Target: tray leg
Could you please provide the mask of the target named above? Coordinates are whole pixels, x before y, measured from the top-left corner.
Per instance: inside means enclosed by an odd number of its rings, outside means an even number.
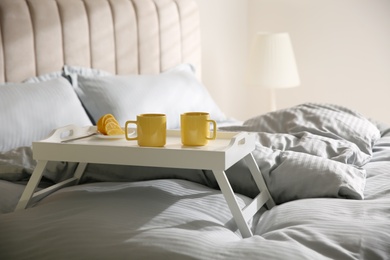
[[[266,206],[267,204],[268,209],[270,209],[275,206],[275,203],[271,196],[263,178],[262,174],[251,152],[248,155],[244,157],[244,159],[246,163],[249,168],[252,175],[256,184],[260,191],[260,193],[265,193],[266,197],[269,197],[266,201]]]
[[[15,209],[16,210],[25,209],[30,201],[33,194],[36,188],[42,177],[43,172],[48,162],[49,161],[38,161],[38,162],[30,178],[29,182],[28,182],[24,191],[22,194],[20,199]]]
[[[74,174],[74,176],[77,180],[76,185],[78,184],[85,170],[87,165],[89,164],[87,163],[79,163]]]
[[[228,180],[224,171],[217,170],[213,170],[214,175],[224,196],[227,203],[232,213],[234,219],[240,231],[243,238],[247,238],[253,236],[252,231],[251,231],[249,226],[244,217],[235,195]]]

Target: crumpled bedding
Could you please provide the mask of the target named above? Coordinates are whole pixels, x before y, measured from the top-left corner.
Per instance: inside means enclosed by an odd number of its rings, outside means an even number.
[[[250,224],[254,232],[254,237],[242,239],[231,221],[230,212],[221,193],[214,189],[188,181],[171,179],[136,182],[108,182],[92,183],[65,188],[45,198],[35,207],[22,211],[0,215],[0,259],[7,259],[171,259],[235,259],[319,259],[386,259],[390,254],[390,233],[388,218],[390,214],[390,185],[369,196],[380,196],[374,200],[314,199],[303,199],[281,204],[270,210],[264,211]],[[390,172],[372,183],[390,182]],[[238,196],[238,202],[242,206],[249,201],[245,196]]]
[[[330,190],[335,197],[293,198],[293,194],[308,195],[302,192],[303,187],[311,184],[317,189],[321,188],[315,182],[318,177],[314,175],[312,179],[304,179],[305,184],[292,184],[302,187],[295,191],[286,186],[287,192],[273,190],[274,195],[281,203],[270,210],[262,209],[250,225],[254,233],[253,237],[242,239],[234,223],[224,198],[207,172],[199,170],[181,175],[181,169],[167,169],[163,172],[153,168],[117,168],[104,165],[91,165],[84,177],[85,184],[64,188],[48,196],[29,209],[0,215],[0,259],[222,259],[387,259],[390,254],[390,126],[381,126],[358,116],[368,127],[366,143],[354,146],[355,141],[333,138],[343,142],[342,149],[334,145],[313,156],[326,163],[330,161],[348,166],[365,173],[365,182],[362,199],[348,199],[340,189]],[[275,167],[264,167],[267,158],[280,157],[283,152],[304,154],[300,149],[306,149],[310,140],[300,140],[305,134],[286,135],[282,144],[270,140],[274,137],[279,138],[284,135],[267,132],[255,132],[258,137],[256,156],[270,189],[283,186],[273,175],[282,173],[276,169],[284,166],[279,159],[267,161],[276,162]],[[235,187],[242,194],[255,192],[250,175],[246,173],[245,165],[241,162],[227,172]],[[8,192],[18,192],[12,185],[23,186],[1,180],[0,187],[9,187]],[[238,202],[242,207],[250,201],[247,196],[238,194]],[[59,163],[63,168],[53,166],[52,170],[62,170],[72,166]],[[326,182],[326,174],[338,174],[324,171],[323,176]],[[47,180],[55,181],[47,172]],[[363,150],[368,143],[372,150]],[[131,182],[126,182],[126,176],[131,176]],[[316,150],[321,145],[314,145],[311,149]],[[118,178],[121,182],[109,181]],[[345,151],[339,155],[334,151]],[[293,171],[285,173],[300,174]],[[244,123],[243,127],[251,127]],[[142,178],[147,180],[135,181]]]
[[[376,125],[358,113],[347,108],[335,105],[308,103],[254,117],[239,125],[222,126],[219,130],[256,132],[257,138],[256,148],[253,154],[265,179],[271,194],[277,204],[304,198],[322,198],[330,197],[352,199],[364,199],[364,191],[366,180],[366,170],[362,167],[372,158],[372,148],[374,144],[381,136],[380,131]],[[210,171],[198,169],[168,169],[164,168],[93,164],[89,164],[80,183],[86,183],[100,181],[140,181],[171,178],[189,180],[218,190],[218,185],[213,175]],[[0,179],[12,181],[18,181],[28,178],[35,166],[32,156],[31,147],[22,147],[0,155]],[[234,191],[253,198],[258,194],[258,189],[254,182],[245,162],[241,161],[226,171]],[[76,163],[61,162],[51,162],[43,176],[48,180],[56,183],[70,177],[76,167]]]
[[[308,103],[252,118],[237,126],[223,127],[222,130],[257,132],[257,144],[256,149],[253,153],[262,172],[271,193],[276,203],[280,204],[288,201],[305,198],[332,197],[354,199],[364,199],[364,190],[366,178],[366,171],[362,167],[372,158],[372,148],[374,144],[380,137],[380,131],[373,123],[356,112],[340,106]]]

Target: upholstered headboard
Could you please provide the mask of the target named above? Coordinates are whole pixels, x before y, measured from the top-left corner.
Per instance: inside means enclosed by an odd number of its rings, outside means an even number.
[[[20,82],[27,78],[61,70],[63,65],[80,66],[100,69],[117,74],[154,74],[184,62],[193,63],[200,77],[200,43],[198,10],[194,0],[0,0],[0,82]]]

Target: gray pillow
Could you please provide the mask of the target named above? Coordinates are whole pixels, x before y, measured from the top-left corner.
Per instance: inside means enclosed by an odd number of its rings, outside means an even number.
[[[180,127],[180,114],[189,111],[196,111],[209,112],[212,120],[219,121],[225,121],[226,117],[214,101],[206,89],[196,78],[193,67],[188,64],[182,64],[168,71],[155,75],[102,76],[77,76],[78,83],[77,87],[73,84],[78,95],[87,111],[92,117],[94,122],[97,122],[100,117],[108,113],[113,114],[123,127],[127,120],[135,120],[138,114],[147,113],[163,113],[167,115],[167,128],[172,129],[176,129]]]
[[[69,82],[64,78],[58,78],[36,83],[17,83],[1,85],[0,90],[0,121],[2,125],[0,129],[0,151],[7,151],[22,146],[31,146],[32,142],[40,140],[48,136],[53,129],[72,124],[83,126],[92,124],[83,108],[81,103]]]

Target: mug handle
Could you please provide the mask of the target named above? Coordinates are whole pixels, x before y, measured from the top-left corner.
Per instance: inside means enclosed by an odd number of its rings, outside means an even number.
[[[127,140],[137,140],[138,138],[138,136],[137,136],[130,138],[128,136],[128,126],[129,124],[133,124],[137,125],[138,128],[137,121],[126,121],[125,126],[125,136]]]
[[[214,140],[216,139],[216,135],[217,127],[216,129],[217,125],[216,127],[216,121],[212,120],[205,120],[209,123],[212,123],[213,125],[213,133],[211,137],[206,137],[207,140]]]

